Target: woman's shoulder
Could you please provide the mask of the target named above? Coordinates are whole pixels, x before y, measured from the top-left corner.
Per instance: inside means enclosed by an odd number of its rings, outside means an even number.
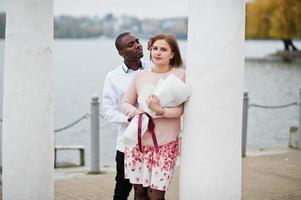
[[[151,74],[151,73],[150,69],[142,69],[144,70],[140,70],[136,72],[135,76],[136,80],[141,80],[145,79],[145,78],[150,76]]]
[[[175,70],[177,73],[184,74],[186,73],[185,69],[182,67],[179,67],[175,68]]]
[[[180,67],[176,68],[174,68],[173,73],[175,75],[181,78],[181,79],[185,79],[185,76],[186,72],[184,68]]]

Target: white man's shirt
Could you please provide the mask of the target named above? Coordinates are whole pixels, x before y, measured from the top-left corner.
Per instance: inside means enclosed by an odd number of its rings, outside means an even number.
[[[120,111],[120,106],[122,102],[123,96],[134,77],[136,72],[139,70],[135,71],[130,69],[124,64],[120,65],[106,75],[104,83],[102,99],[102,117],[106,120],[118,124],[118,133],[116,147],[118,151],[124,152],[125,148],[124,144],[120,141],[121,137],[125,130],[128,124],[127,116]],[[143,69],[149,68],[150,64],[142,60],[142,65]]]

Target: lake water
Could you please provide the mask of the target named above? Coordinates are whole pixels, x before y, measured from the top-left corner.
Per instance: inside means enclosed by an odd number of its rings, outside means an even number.
[[[89,112],[90,107],[90,99],[93,94],[101,95],[104,77],[107,72],[122,62],[114,47],[114,40],[105,38],[99,39],[77,40],[56,40],[54,44],[54,97],[55,119],[55,129],[60,128],[76,120],[80,117]],[[298,91],[301,84],[301,63],[287,63],[258,59],[283,48],[281,41],[247,41],[245,47],[245,54],[247,58],[258,58],[256,59],[246,59],[245,70],[245,88],[249,91],[250,103],[266,105],[276,105],[285,104],[298,101]],[[273,147],[284,147],[288,145],[289,127],[298,124],[298,117],[297,106],[293,106],[285,109],[271,110],[261,109],[252,107],[249,111],[248,138],[248,149],[253,149]],[[62,132],[55,133],[55,143],[61,145],[84,145],[87,165],[90,165],[90,122],[88,118],[78,124]],[[101,163],[104,165],[110,165],[114,164],[116,129],[112,124],[101,120]],[[58,160],[78,162],[77,152],[67,153],[58,154]],[[0,70],[2,76],[3,73],[3,57],[4,41],[0,39]],[[186,54],[186,41],[180,41],[179,43],[185,60]],[[3,77],[1,76],[0,81],[0,93],[2,97]],[[300,41],[295,44],[301,49],[301,43]],[[146,45],[146,40],[141,42]],[[147,54],[144,59],[148,59]],[[2,105],[2,98],[0,102]]]

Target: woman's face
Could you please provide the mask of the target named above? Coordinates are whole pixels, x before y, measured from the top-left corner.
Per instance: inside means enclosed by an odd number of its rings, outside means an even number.
[[[163,39],[162,39],[154,42],[151,48],[151,54],[152,62],[157,65],[169,65],[170,61],[174,56],[174,54],[171,50],[171,48],[169,44]]]

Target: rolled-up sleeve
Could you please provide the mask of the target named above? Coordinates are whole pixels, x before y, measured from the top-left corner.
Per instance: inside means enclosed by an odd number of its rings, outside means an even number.
[[[135,111],[138,109],[134,106],[137,104],[137,100],[138,96],[136,86],[136,79],[134,78],[130,85],[125,93],[122,101],[121,110],[123,113],[127,113],[131,117],[135,115]]]

